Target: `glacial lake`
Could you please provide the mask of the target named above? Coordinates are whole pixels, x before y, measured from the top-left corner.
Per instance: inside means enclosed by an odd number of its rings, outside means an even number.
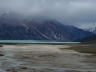
[[[7,43],[5,44],[10,43],[17,43],[30,44],[78,44],[82,42],[68,42],[58,41],[46,40],[0,40],[0,43]]]

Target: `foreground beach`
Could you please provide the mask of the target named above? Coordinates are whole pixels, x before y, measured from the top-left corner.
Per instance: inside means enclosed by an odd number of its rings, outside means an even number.
[[[94,60],[94,57],[90,58],[87,56],[91,56],[91,54],[83,53],[75,52],[77,51],[67,49],[68,47],[69,49],[71,45],[45,45],[41,44],[43,45],[35,44],[20,44],[16,45],[3,45],[3,47],[0,47],[0,72],[96,72],[96,62],[91,62],[91,60]],[[61,48],[66,48],[62,50],[61,49]]]

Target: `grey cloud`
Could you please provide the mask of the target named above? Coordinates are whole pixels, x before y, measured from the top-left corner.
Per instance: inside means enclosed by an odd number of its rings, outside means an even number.
[[[64,24],[71,25],[82,28],[86,28],[86,27],[83,26],[87,26],[87,28],[91,27],[95,25],[96,21],[95,18],[96,20],[96,0],[0,0],[0,9],[3,10],[13,11],[22,13],[27,14],[38,15],[42,15],[50,17],[56,19]]]

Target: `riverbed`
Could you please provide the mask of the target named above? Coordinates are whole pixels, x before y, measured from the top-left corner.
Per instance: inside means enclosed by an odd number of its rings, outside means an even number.
[[[20,44],[16,45],[3,45],[3,47],[0,47],[0,54],[2,54],[2,56],[0,56],[0,72],[96,72],[96,63],[92,63],[86,59],[89,59],[86,57],[91,55],[92,54],[81,53],[71,50],[67,50],[67,48],[70,48],[70,45],[52,45],[30,44]],[[65,48],[65,50],[60,50],[60,48]]]

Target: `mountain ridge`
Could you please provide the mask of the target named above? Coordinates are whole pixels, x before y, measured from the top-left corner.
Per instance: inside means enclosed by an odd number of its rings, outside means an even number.
[[[42,16],[36,17],[35,18],[30,16],[31,17],[27,16],[28,17],[19,14],[11,13],[13,14],[9,13],[7,16],[7,14],[1,15],[0,20],[0,39],[9,40],[14,40],[12,39],[17,40],[58,40],[71,41],[76,39],[85,37],[86,36],[93,35],[93,33],[85,31],[84,31],[81,29],[79,29],[73,26],[64,25],[57,21],[57,20],[49,18],[43,17],[42,19]]]
[[[96,34],[96,27],[88,29],[84,29],[84,31],[88,31]]]
[[[90,35],[92,36],[88,36],[80,39],[74,40],[77,41],[78,43],[78,41],[82,43],[91,44],[96,44],[96,35]]]

